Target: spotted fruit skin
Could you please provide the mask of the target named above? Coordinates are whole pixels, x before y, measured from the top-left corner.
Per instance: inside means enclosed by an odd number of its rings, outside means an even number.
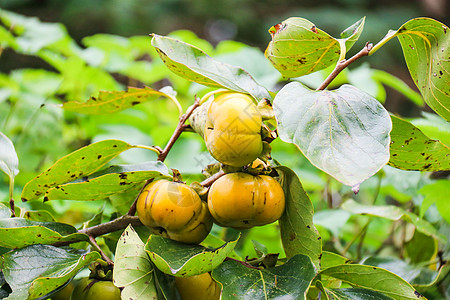
[[[220,300],[221,289],[218,283],[213,279],[209,273],[202,274],[188,277],[175,277],[175,283],[178,290],[182,299],[183,300]]]
[[[261,136],[262,117],[250,96],[239,93],[224,93],[215,98],[211,103],[208,109],[204,136],[207,148],[212,156],[221,163],[232,166],[239,167],[249,164],[253,161],[261,154],[263,147]]]
[[[137,201],[137,211],[140,221],[154,232],[158,234],[180,242],[196,244],[201,242],[209,233],[211,229],[213,221],[211,216],[208,210],[206,202],[202,202],[197,193],[191,188],[185,184],[166,180],[160,180],[148,184],[143,190]]]
[[[239,229],[244,229],[269,224],[279,219],[284,212],[285,204],[285,198],[283,190],[281,186],[274,178],[264,175],[255,176],[245,173],[231,173],[223,176],[213,183],[208,194],[208,207],[210,212],[214,219],[219,225]]]

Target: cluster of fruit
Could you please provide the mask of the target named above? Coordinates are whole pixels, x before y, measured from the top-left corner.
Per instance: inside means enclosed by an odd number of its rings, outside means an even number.
[[[220,226],[244,229],[269,224],[279,219],[284,212],[285,198],[281,185],[271,176],[245,173],[243,168],[258,159],[264,149],[261,135],[262,117],[251,97],[238,93],[226,92],[203,104],[198,110],[205,112],[199,126],[195,124],[199,132],[204,138],[208,150],[215,159],[224,165],[233,167],[238,171],[226,174],[215,181],[209,189],[204,202],[196,191],[182,182],[163,180],[154,181],[144,188],[137,201],[137,211],[140,221],[155,233],[180,242],[196,244],[201,242],[209,233],[214,222]],[[190,299],[195,294],[198,300],[201,294],[205,294],[206,299],[219,299],[220,291],[209,274],[205,273],[197,276],[175,278],[179,290],[188,292],[180,292],[183,299]]]

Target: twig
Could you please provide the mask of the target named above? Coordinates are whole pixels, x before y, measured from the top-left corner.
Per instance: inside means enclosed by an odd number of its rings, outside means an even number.
[[[138,217],[134,216],[125,215],[111,221],[87,228],[78,231],[78,233],[82,233],[91,236],[95,237],[106,234],[112,232],[124,229],[130,224],[134,227],[143,226]]]
[[[169,141],[164,149],[160,154],[158,157],[158,161],[159,161],[163,162],[166,158],[169,152],[173,146],[176,141],[187,126],[185,123],[186,121],[193,112],[200,104],[200,101],[197,97],[194,103],[191,107],[189,107],[185,114],[181,116],[178,124],[174,132]]]
[[[337,77],[337,75],[349,65],[360,58],[364,56],[368,56],[370,51],[373,47],[374,46],[370,43],[366,43],[365,47],[359,52],[352,57],[347,60],[342,60],[338,62],[335,68],[332,72],[325,80],[316,90],[318,91],[323,90]]]
[[[225,174],[223,170],[220,170],[220,171],[211,176],[200,183],[202,186],[206,187],[211,186],[214,182]]]
[[[226,257],[225,260],[226,261],[234,261],[239,263],[246,267],[253,269],[257,269],[259,270],[260,268],[254,266],[247,262],[238,260],[230,257]]]
[[[110,265],[114,265],[114,263],[103,251],[97,243],[94,237],[93,236],[89,236],[89,239],[92,246],[95,247],[98,252],[100,252],[101,255],[104,260]]]

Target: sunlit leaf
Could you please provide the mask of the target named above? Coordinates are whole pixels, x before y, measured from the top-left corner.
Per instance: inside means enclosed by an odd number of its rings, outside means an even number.
[[[58,287],[63,285],[75,275],[81,269],[87,265],[100,258],[99,252],[92,252],[85,254],[79,254],[74,251],[55,247],[48,245],[33,245],[18,250],[14,250],[7,253],[2,256],[1,266],[6,280],[11,287],[13,292],[9,295],[8,300],[27,299],[35,299],[46,295]]]
[[[374,48],[375,50],[394,37],[397,37],[402,47],[405,59],[412,78],[423,96],[426,103],[436,112],[446,120],[450,122],[450,85],[447,83],[450,82],[450,29],[444,24],[431,18],[415,18],[405,23],[396,31],[390,31]]]
[[[286,203],[285,212],[279,220],[282,241],[284,249],[288,258],[292,257],[298,254],[307,255],[311,260],[317,269],[320,269],[320,260],[322,249],[321,237],[313,225],[313,206],[308,196],[304,190],[300,181],[295,173],[287,167],[277,167],[276,169],[280,176],[280,181],[285,195]]]
[[[120,288],[123,288],[121,295],[122,299],[133,299],[138,300],[149,299],[147,300],[158,299],[155,283],[155,276],[154,267],[148,256],[147,252],[144,249],[144,244],[132,227],[129,225],[122,234],[118,242],[115,254],[115,260],[113,276],[113,280],[115,285]]]
[[[9,208],[5,205],[2,203],[0,203],[0,219],[9,218],[11,216],[11,212],[10,208]]]
[[[389,165],[404,170],[437,171],[450,170],[450,149],[439,141],[430,139],[425,135],[416,127],[410,123],[395,116],[391,116],[393,127],[391,134],[390,155]]]
[[[392,126],[389,114],[377,100],[360,90],[350,85],[344,85],[333,91],[314,91],[310,90],[298,82],[292,82],[282,88],[275,98],[274,103],[274,109],[278,124],[278,131],[281,139],[286,142],[294,143],[313,164],[338,180],[347,185],[357,188],[361,182],[372,176],[389,161],[389,133]]]
[[[327,251],[323,251],[322,253],[321,264],[321,270],[339,265],[351,263],[351,260],[348,259],[338,254],[331,252]]]
[[[243,93],[247,93],[259,100],[263,98],[272,98],[267,90],[261,86],[244,70],[238,67],[216,61],[207,55],[200,49],[175,39],[154,34],[153,33],[152,44],[155,47],[163,61],[170,70],[186,79],[208,86],[217,87],[223,87],[235,91]]]
[[[228,255],[234,248],[238,240],[231,241],[226,243],[220,247],[211,249],[196,245],[190,245],[181,243],[162,237],[154,235],[151,235],[148,240],[145,248],[151,259],[158,269],[167,274],[179,277],[197,275],[211,271],[223,262]]]
[[[214,279],[221,283],[223,287],[222,296],[222,300],[233,299],[250,299],[254,300],[263,299],[305,299],[305,295],[311,282],[315,275],[315,269],[309,257],[302,255],[295,255],[283,265],[277,267],[260,270],[252,269],[234,261],[226,261],[213,271],[212,275]]]
[[[87,178],[76,182],[59,185],[48,190],[43,199],[50,200],[58,199],[63,200],[96,200],[103,199],[124,191],[147,180],[158,177],[165,177],[169,178],[168,169],[163,163],[159,162],[150,162],[133,165],[122,165],[114,166],[93,174]]]
[[[0,247],[11,248],[21,248],[29,245],[38,244],[52,244],[58,242],[78,240],[89,240],[87,235],[78,233],[77,232],[76,228],[68,224],[62,223],[33,221],[21,218],[8,218],[4,219],[0,219],[0,236],[2,237],[0,240]]]
[[[368,289],[385,294],[397,300],[420,299],[426,299],[415,290],[409,283],[400,277],[384,269],[377,267],[354,264],[350,264],[346,265],[340,265],[326,269],[318,274],[333,277],[349,284],[354,287]]]
[[[390,297],[378,292],[371,290],[367,289],[355,288],[345,288],[341,289],[327,289],[326,291],[330,297],[334,300],[387,300],[394,299]]]
[[[26,184],[21,195],[23,201],[34,200],[44,195],[47,190],[60,184],[69,182],[81,177],[86,176],[96,171],[112,159],[124,151],[135,147],[119,140],[104,140],[84,147],[61,158],[55,164]]]
[[[395,221],[402,219],[407,221],[414,225],[416,229],[425,234],[431,236],[433,236],[443,241],[447,240],[440,234],[437,231],[430,223],[425,220],[420,218],[416,215],[401,208],[397,206],[391,205],[383,205],[385,206],[377,205],[378,206],[363,205],[358,203],[352,199],[349,199],[341,205],[341,209],[342,208],[355,214],[375,216],[385,218],[390,220]]]
[[[269,32],[272,36],[272,40],[269,44],[265,52],[266,56],[276,69],[285,77],[296,77],[315,72],[328,67],[337,62],[339,58],[341,49],[338,40],[332,37],[325,32],[319,29],[311,22],[302,18],[294,17],[286,20],[270,28]],[[349,38],[349,49],[354,40],[346,32],[344,36]],[[356,38],[360,35],[358,29],[353,37]]]
[[[0,170],[1,170],[12,179],[19,173],[18,164],[19,164],[18,157],[13,144],[9,138],[0,131]]]
[[[133,106],[163,97],[168,97],[166,93],[148,87],[142,88],[135,88],[131,87],[126,91],[100,91],[98,97],[92,97],[85,102],[79,102],[73,101],[64,103],[63,108],[70,111],[87,114],[109,114],[124,110]]]

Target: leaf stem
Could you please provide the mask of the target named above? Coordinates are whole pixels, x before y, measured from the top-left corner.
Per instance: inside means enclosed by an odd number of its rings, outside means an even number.
[[[160,155],[162,151],[159,147],[155,146],[136,145],[134,146],[137,148],[138,148],[150,150],[154,152],[158,155]]]
[[[246,267],[253,269],[261,270],[260,269],[259,267],[256,267],[247,262],[236,259],[230,257],[226,257],[225,260],[226,261],[234,261],[239,263]]]
[[[210,97],[216,94],[224,92],[228,92],[230,90],[224,89],[217,89],[207,93],[201,98],[199,103],[200,105],[207,101]]]
[[[101,255],[104,260],[110,265],[114,265],[114,262],[108,257],[97,243],[94,237],[90,235],[89,237],[90,243]]]
[[[169,152],[173,146],[176,141],[187,126],[185,123],[186,121],[193,112],[200,104],[200,101],[197,97],[194,103],[191,107],[189,107],[185,114],[181,116],[178,124],[174,132],[169,141],[164,149],[159,155],[158,157],[158,161],[164,162]]]
[[[183,113],[183,110],[181,105],[177,98],[174,96],[169,94],[165,94],[176,106],[178,110],[179,114],[179,117],[181,117]]]
[[[331,82],[336,78],[338,74],[352,63],[357,60],[364,56],[368,56],[373,47],[374,46],[370,43],[366,43],[366,44],[362,50],[347,60],[343,60],[339,61],[338,62],[335,68],[332,72],[325,80],[316,90],[319,91],[326,89]]]

